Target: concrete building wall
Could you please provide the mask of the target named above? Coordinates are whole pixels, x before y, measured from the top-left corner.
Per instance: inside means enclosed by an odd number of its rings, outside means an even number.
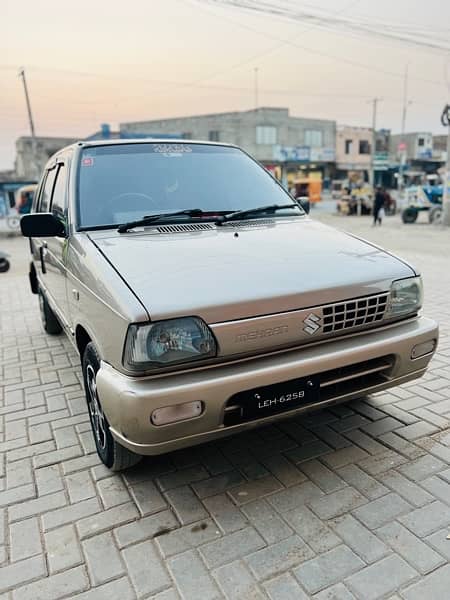
[[[27,136],[17,138],[16,144],[15,172],[18,178],[33,179],[37,179],[40,177],[42,170],[50,156],[64,147],[71,144],[77,140],[73,138],[53,137],[36,137],[36,156],[34,155],[32,138]]]
[[[225,142],[239,145],[259,161],[270,162],[277,159],[280,148],[292,148],[298,146],[304,146],[322,149],[326,148],[334,154],[336,123],[330,120],[291,117],[287,108],[260,108],[254,110],[193,116],[189,117],[154,120],[120,124],[120,131],[127,134],[133,133],[138,134],[157,132],[168,134],[177,134],[182,138]]]
[[[370,128],[343,126],[338,128],[336,136],[336,160],[338,169],[345,169],[364,170],[369,168],[371,161],[372,130]]]
[[[391,152],[392,156],[397,158],[401,156],[403,151],[399,149],[399,144],[404,143],[406,146],[405,152],[407,161],[408,160],[428,159],[432,157],[433,145],[433,135],[429,132],[412,132],[414,133],[396,134],[391,136]]]

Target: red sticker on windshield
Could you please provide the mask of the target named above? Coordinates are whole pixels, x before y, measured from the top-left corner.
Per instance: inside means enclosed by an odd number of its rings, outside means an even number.
[[[82,159],[82,166],[92,166],[94,162],[93,158],[91,157],[86,157]]]

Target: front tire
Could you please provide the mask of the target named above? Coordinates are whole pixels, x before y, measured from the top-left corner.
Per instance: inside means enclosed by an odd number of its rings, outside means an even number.
[[[62,328],[55,314],[51,308],[43,292],[39,288],[39,305],[41,317],[42,324],[44,329],[48,334],[56,335],[62,332]]]
[[[107,418],[103,411],[98,395],[96,381],[96,376],[100,366],[100,358],[94,345],[91,341],[85,348],[82,360],[82,367],[85,391],[91,425],[94,439],[98,455],[103,464],[113,471],[120,471],[131,467],[138,463],[142,457],[132,452],[118,443],[113,437],[110,431]]]
[[[429,217],[429,221],[431,224],[440,225],[442,222],[443,209],[442,206],[438,205],[430,209],[428,217]]]

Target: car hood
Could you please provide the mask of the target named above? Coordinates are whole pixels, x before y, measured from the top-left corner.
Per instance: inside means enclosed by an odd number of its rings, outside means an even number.
[[[270,222],[241,222],[220,227],[210,224],[153,227],[140,231],[123,234],[110,231],[90,232],[89,237],[143,304],[152,320],[191,315],[201,316],[209,324],[311,307],[389,290],[392,280],[413,276],[415,271],[403,261],[381,249],[343,232],[304,217],[293,219],[275,219]],[[192,227],[193,231],[186,231],[186,227]]]

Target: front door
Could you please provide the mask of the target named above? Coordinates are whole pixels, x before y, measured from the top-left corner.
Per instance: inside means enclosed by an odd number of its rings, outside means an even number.
[[[68,303],[66,286],[67,282],[66,267],[66,257],[68,242],[68,238],[64,237],[47,237],[45,241],[44,263],[46,271],[45,278],[50,302],[55,306],[57,315],[63,327],[68,328],[69,324]],[[52,212],[54,216],[63,222],[67,231],[67,176],[68,166],[63,162],[59,162],[56,166],[55,179],[48,212]]]

